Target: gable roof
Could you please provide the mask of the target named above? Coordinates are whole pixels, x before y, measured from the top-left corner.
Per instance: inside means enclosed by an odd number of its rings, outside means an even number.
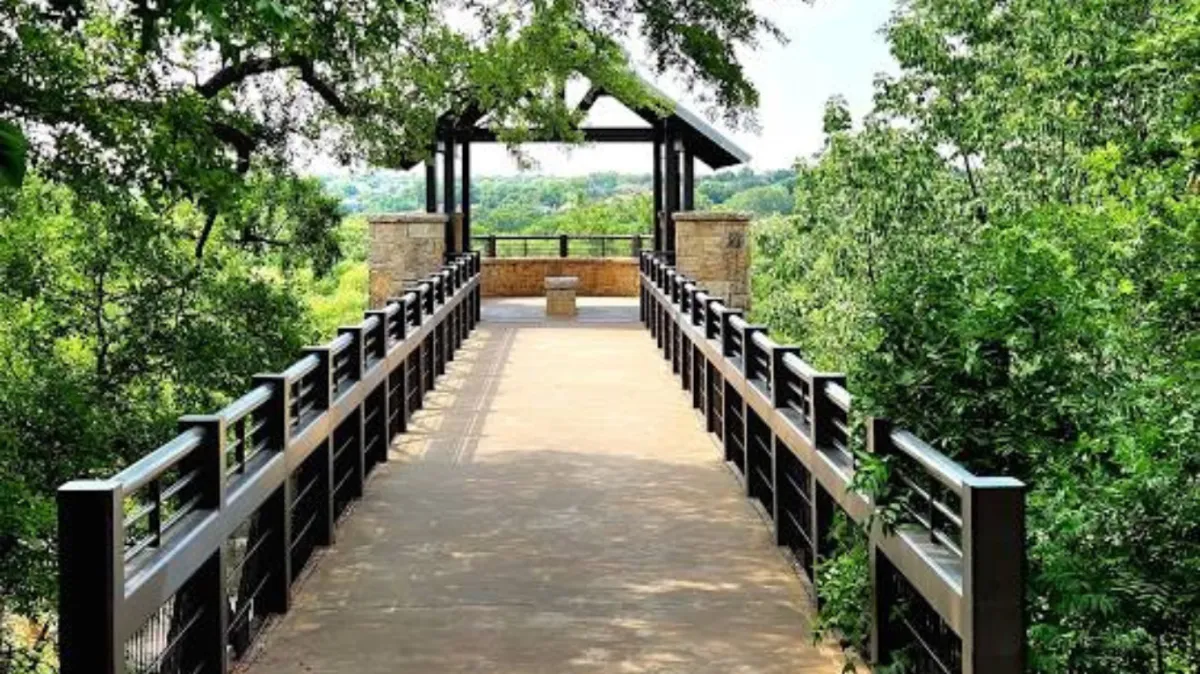
[[[667,118],[670,125],[681,132],[685,143],[696,157],[713,169],[717,169],[744,163],[750,161],[750,155],[698,115],[668,96],[654,84],[638,75],[640,83],[659,98],[667,103],[667,107],[671,114]],[[617,100],[643,119],[652,124],[660,118],[653,109],[632,106],[618,98]]]
[[[685,145],[694,156],[712,169],[719,169],[749,162],[750,155],[698,115],[668,96],[659,88],[639,75],[635,75],[642,85],[665,104],[668,114],[664,119],[654,107],[634,105],[606,92],[595,92],[595,95],[604,95],[614,99],[650,125],[665,121],[670,128],[677,132]],[[457,120],[458,124],[472,128],[487,115],[487,111],[471,105]],[[594,101],[593,91],[589,93],[590,100],[585,103],[589,108]],[[404,168],[410,168],[420,162],[405,162]],[[648,128],[647,140],[654,138]],[[444,115],[442,122],[450,121]]]

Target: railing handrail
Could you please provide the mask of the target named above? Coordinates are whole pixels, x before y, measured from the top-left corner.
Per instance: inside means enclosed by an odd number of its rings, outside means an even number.
[[[203,440],[203,431],[197,428],[190,428],[128,466],[109,479],[119,484],[123,491],[127,493],[135,491],[146,485],[176,465],[183,458],[198,448]]]
[[[763,471],[761,452],[772,446],[795,457],[811,476],[811,490],[821,490],[859,524],[871,524],[872,554],[882,555],[905,582],[962,642],[963,671],[1023,672],[1024,485],[1014,478],[977,475],[907,430],[894,428],[884,419],[868,419],[867,452],[904,457],[924,475],[914,481],[897,465],[891,476],[919,499],[903,507],[922,528],[891,531],[872,517],[877,507],[870,496],[853,488],[856,463],[850,447],[852,396],[841,373],[820,373],[800,356],[796,347],[780,345],[767,336],[765,326],[754,326],[653,252],[641,254],[642,318],[684,380],[684,387],[714,386],[707,378],[715,375],[717,388],[693,394],[693,406],[721,404],[724,410],[706,409],[709,430],[724,436],[726,461],[733,461],[751,497],[762,484],[769,490],[764,507],[781,507],[773,490],[783,488]],[[884,622],[890,622],[894,590],[875,588],[872,645],[875,656],[887,651]],[[821,532],[807,533],[813,560],[821,555]],[[704,357],[708,368],[685,368],[686,361]],[[815,513],[819,497],[815,491],[804,498]],[[770,513],[778,536],[783,536],[778,512]],[[771,361],[769,372],[763,369],[761,354]],[[735,429],[722,425],[727,412]],[[754,385],[754,379],[765,379],[768,386]],[[693,372],[707,381],[690,381]],[[769,469],[782,460],[772,456]],[[875,584],[893,581],[872,577]],[[677,289],[692,287],[691,296]]]
[[[404,367],[406,381],[414,353],[440,373],[479,316],[481,266],[477,254],[452,259],[448,266],[420,284],[431,303],[417,307],[422,319],[418,329],[402,331],[396,340],[378,316],[394,316],[404,308],[399,304],[365,314],[361,324],[339,329],[339,335],[321,347],[314,347],[280,373],[256,376],[253,388],[212,415],[183,417],[179,434],[108,479],[72,481],[59,488],[60,660],[63,674],[90,672],[117,674],[126,670],[124,644],[185,587],[204,582],[203,620],[228,621],[224,588],[207,569],[222,562],[225,542],[250,517],[265,512],[271,499],[291,499],[282,483],[299,474],[316,451],[330,452],[331,462],[353,454],[338,453],[329,440],[339,428],[350,428],[363,454],[381,438],[389,439],[395,435],[395,418],[381,412],[395,393],[393,372]],[[290,561],[271,572],[287,581],[264,606],[286,611],[287,591],[293,579]],[[204,628],[217,637],[203,645],[212,663],[226,658],[226,630]],[[326,494],[331,514],[348,478],[343,477]],[[358,456],[357,480],[349,493],[361,495],[366,455]],[[291,426],[292,403],[308,409],[304,426]],[[270,511],[272,517],[291,517],[286,507]],[[292,554],[276,548],[270,554],[278,561]],[[272,531],[286,531],[288,526],[272,519]],[[406,292],[406,306],[418,296]],[[352,414],[360,421],[346,426]]]
[[[632,240],[638,238],[646,238],[647,234],[483,234],[479,235],[472,235],[472,240],[485,241],[489,239],[504,240],[558,240],[563,237],[573,240],[580,239]]]
[[[589,244],[593,247],[578,257],[597,256],[601,258],[638,258],[643,249],[643,241],[647,240],[649,234],[583,234],[561,233],[555,234],[515,233],[472,235],[471,242],[483,251],[485,257],[491,258],[506,257],[556,257],[563,258],[576,256],[572,251],[572,242]],[[544,244],[540,250],[530,251],[530,243],[542,244],[557,243],[557,250],[550,252]],[[512,255],[500,247],[510,248],[514,244],[524,244],[523,248],[518,248],[518,255]]]

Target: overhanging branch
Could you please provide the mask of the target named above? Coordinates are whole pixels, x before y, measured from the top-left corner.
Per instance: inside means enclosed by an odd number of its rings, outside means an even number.
[[[331,85],[317,75],[315,64],[311,58],[299,55],[278,55],[267,57],[247,59],[221,69],[206,81],[197,87],[197,93],[206,98],[213,98],[229,87],[235,86],[253,76],[293,68],[298,69],[303,82],[339,114],[347,116],[353,113],[352,107]]]

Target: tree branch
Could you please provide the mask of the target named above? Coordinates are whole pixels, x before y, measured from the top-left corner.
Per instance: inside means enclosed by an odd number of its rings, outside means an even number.
[[[352,115],[352,110],[349,104],[337,94],[333,87],[316,75],[313,62],[305,58],[299,65],[302,80],[340,115],[347,116]]]
[[[241,245],[246,245],[256,243],[284,247],[291,246],[292,242],[287,240],[277,239],[263,236],[246,231],[242,233],[241,237],[236,242]]]
[[[211,126],[214,134],[217,138],[233,147],[238,155],[238,160],[236,168],[238,174],[243,175],[250,170],[251,155],[257,146],[257,141],[249,134],[237,128],[222,122],[213,122]]]
[[[213,98],[224,90],[241,82],[252,76],[292,67],[299,67],[302,60],[307,60],[298,56],[291,55],[287,56],[274,56],[262,58],[252,58],[224,67],[197,88],[198,93],[205,98]]]
[[[196,260],[202,259],[205,247],[214,227],[217,216],[217,210],[213,209],[208,212],[204,226],[197,240],[195,248],[195,256]]]
[[[333,86],[317,75],[314,61],[310,58],[298,55],[278,55],[268,57],[247,59],[221,69],[196,89],[201,96],[211,99],[229,87],[234,86],[253,76],[290,68],[299,68],[301,79],[323,100],[341,115],[350,115],[353,111],[348,102],[336,92]]]

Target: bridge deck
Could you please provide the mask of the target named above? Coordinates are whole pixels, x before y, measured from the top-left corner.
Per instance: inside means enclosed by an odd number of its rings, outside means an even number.
[[[833,674],[841,670],[840,656],[829,646],[813,647],[807,596],[697,421],[669,368],[637,323],[636,304],[625,300],[582,302],[576,322],[541,322],[539,305],[525,299],[487,303],[482,323],[382,467],[371,477],[366,496],[341,523],[337,545],[325,552],[296,592],[292,611],[270,630],[249,669],[251,674],[461,672],[795,672]]]

